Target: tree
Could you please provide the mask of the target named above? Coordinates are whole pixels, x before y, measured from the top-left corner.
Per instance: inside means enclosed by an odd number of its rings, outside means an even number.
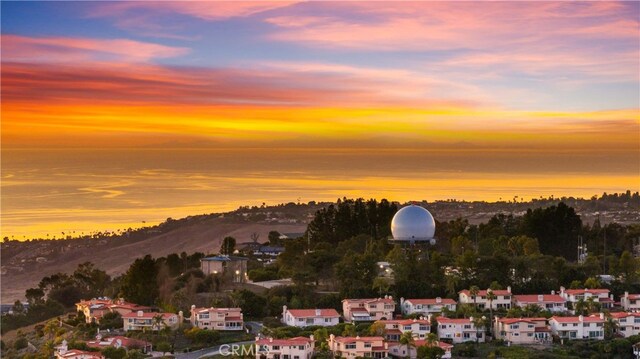
[[[106,359],[124,359],[127,355],[126,349],[122,348],[108,347],[104,349],[103,348],[102,353]]]
[[[164,357],[165,353],[171,352],[171,345],[167,342],[163,342],[165,341],[161,342],[160,342],[155,345],[156,350],[162,352]]]
[[[382,322],[379,322],[379,321],[372,324],[369,329],[369,334],[373,336],[383,336],[384,338],[386,331],[385,326],[386,325]]]
[[[159,293],[159,287],[157,281],[158,273],[158,269],[154,260],[149,254],[144,257],[136,259],[125,274],[122,280],[121,294],[125,300],[142,305],[153,305],[157,300]]]
[[[474,303],[474,307],[478,308],[477,307],[477,297],[479,293],[480,290],[478,286],[474,285],[470,287],[469,292],[470,294],[473,298]]]
[[[620,256],[618,264],[618,268],[624,279],[625,283],[632,283],[636,280],[638,275],[637,271],[638,267],[636,259],[634,259],[632,254],[626,250]]]
[[[406,354],[405,358],[409,358],[410,354],[411,348],[415,348],[415,341],[413,337],[413,333],[411,331],[407,331],[403,333],[402,333],[399,339],[399,343],[400,345],[404,345],[406,350]]]
[[[234,253],[236,244],[236,240],[234,237],[228,236],[223,239],[220,252],[225,255],[230,255]]]
[[[616,333],[618,332],[619,326],[617,322],[612,319],[614,318],[608,317],[604,324],[604,334],[605,340],[609,340],[613,339]]]
[[[280,233],[277,231],[270,231],[268,234],[268,240],[270,245],[275,246],[280,245]]]
[[[497,298],[492,289],[488,289],[487,292],[487,299],[489,303],[490,317],[489,316],[490,322],[491,323],[492,323],[493,317],[493,307],[492,305],[494,300]],[[490,326],[490,330],[491,332],[491,328]]]
[[[347,324],[349,325],[345,325],[342,334],[342,336],[349,337],[356,336],[356,326],[353,324]]]
[[[158,331],[166,327],[167,326],[164,320],[164,318],[162,314],[156,314],[158,315],[154,315],[152,319],[152,327],[154,331]]]

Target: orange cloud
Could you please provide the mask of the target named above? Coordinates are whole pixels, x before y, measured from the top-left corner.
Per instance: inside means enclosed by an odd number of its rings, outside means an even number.
[[[97,61],[142,62],[157,58],[165,58],[181,56],[189,53],[189,49],[182,47],[173,47],[157,44],[126,39],[104,39],[69,37],[30,37],[7,34],[3,34],[1,38],[3,49],[2,62],[74,62]]]

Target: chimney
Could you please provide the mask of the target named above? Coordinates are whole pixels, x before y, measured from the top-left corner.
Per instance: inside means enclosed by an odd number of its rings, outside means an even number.
[[[335,335],[334,334],[330,334],[329,339],[332,343],[335,339]]]
[[[580,321],[578,322],[583,322],[584,320],[584,316],[583,315],[579,315],[578,320]]]
[[[564,294],[565,290],[565,288],[566,287],[562,286],[560,288],[560,293],[561,295]]]
[[[613,294],[610,294],[610,298],[613,302],[614,298]]]
[[[538,296],[538,301],[540,302],[544,301],[544,295],[540,294]]]
[[[405,300],[402,296],[400,299],[400,305],[403,306]]]
[[[388,341],[387,343],[385,340],[384,345],[385,350],[388,350]]]
[[[436,297],[436,303],[441,303],[442,302],[442,298],[440,297]]]
[[[389,294],[388,299],[393,299],[392,295],[390,295]]]
[[[142,317],[143,315],[143,311],[137,311],[137,315],[138,317]]]
[[[184,315],[183,311],[179,311],[178,314],[179,319],[179,323],[182,324],[184,320]]]
[[[551,290],[551,295],[555,295],[556,294],[555,290]]]
[[[470,318],[469,316],[469,321],[472,322],[473,322],[473,318],[474,319],[472,315]]]
[[[256,343],[259,339],[260,341],[260,336],[256,336],[255,339]]]
[[[629,292],[627,291],[624,292],[624,297],[627,298],[629,297]]]
[[[316,309],[315,311],[315,315],[317,316],[321,316],[321,309]]]
[[[356,337],[356,340],[359,340],[360,338],[360,337],[358,334]]]
[[[507,292],[510,293],[511,293],[511,286],[507,286]]]
[[[271,336],[269,339],[270,344],[272,341],[273,343],[273,339]]]
[[[195,305],[192,305],[191,308],[192,312],[196,307]]]
[[[311,341],[315,341],[314,336],[312,333],[309,338]]]
[[[605,318],[605,314],[601,312],[599,314],[600,319],[604,320]]]

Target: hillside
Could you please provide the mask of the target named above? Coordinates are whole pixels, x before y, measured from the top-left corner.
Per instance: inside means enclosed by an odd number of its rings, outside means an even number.
[[[89,261],[113,276],[123,273],[136,258],[149,254],[155,257],[164,256],[171,253],[192,252],[216,253],[219,249],[222,239],[228,235],[237,239],[238,243],[249,241],[252,234],[257,232],[261,241],[267,239],[269,231],[275,230],[284,233],[304,232],[306,224],[272,224],[254,223],[224,218],[208,218],[201,221],[174,229],[164,233],[154,235],[142,240],[113,239],[48,241],[20,244],[31,248],[24,250],[6,250],[3,244],[2,262],[1,303],[11,303],[19,298],[23,298],[25,289],[36,286],[42,277],[59,272],[72,272],[79,263]]]

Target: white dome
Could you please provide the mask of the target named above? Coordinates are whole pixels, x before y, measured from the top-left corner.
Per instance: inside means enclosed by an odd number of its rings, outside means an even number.
[[[403,241],[429,241],[433,239],[435,232],[435,222],[433,217],[429,211],[422,207],[414,205],[410,205],[403,208],[398,211],[393,218],[391,224],[391,229],[394,240]]]

